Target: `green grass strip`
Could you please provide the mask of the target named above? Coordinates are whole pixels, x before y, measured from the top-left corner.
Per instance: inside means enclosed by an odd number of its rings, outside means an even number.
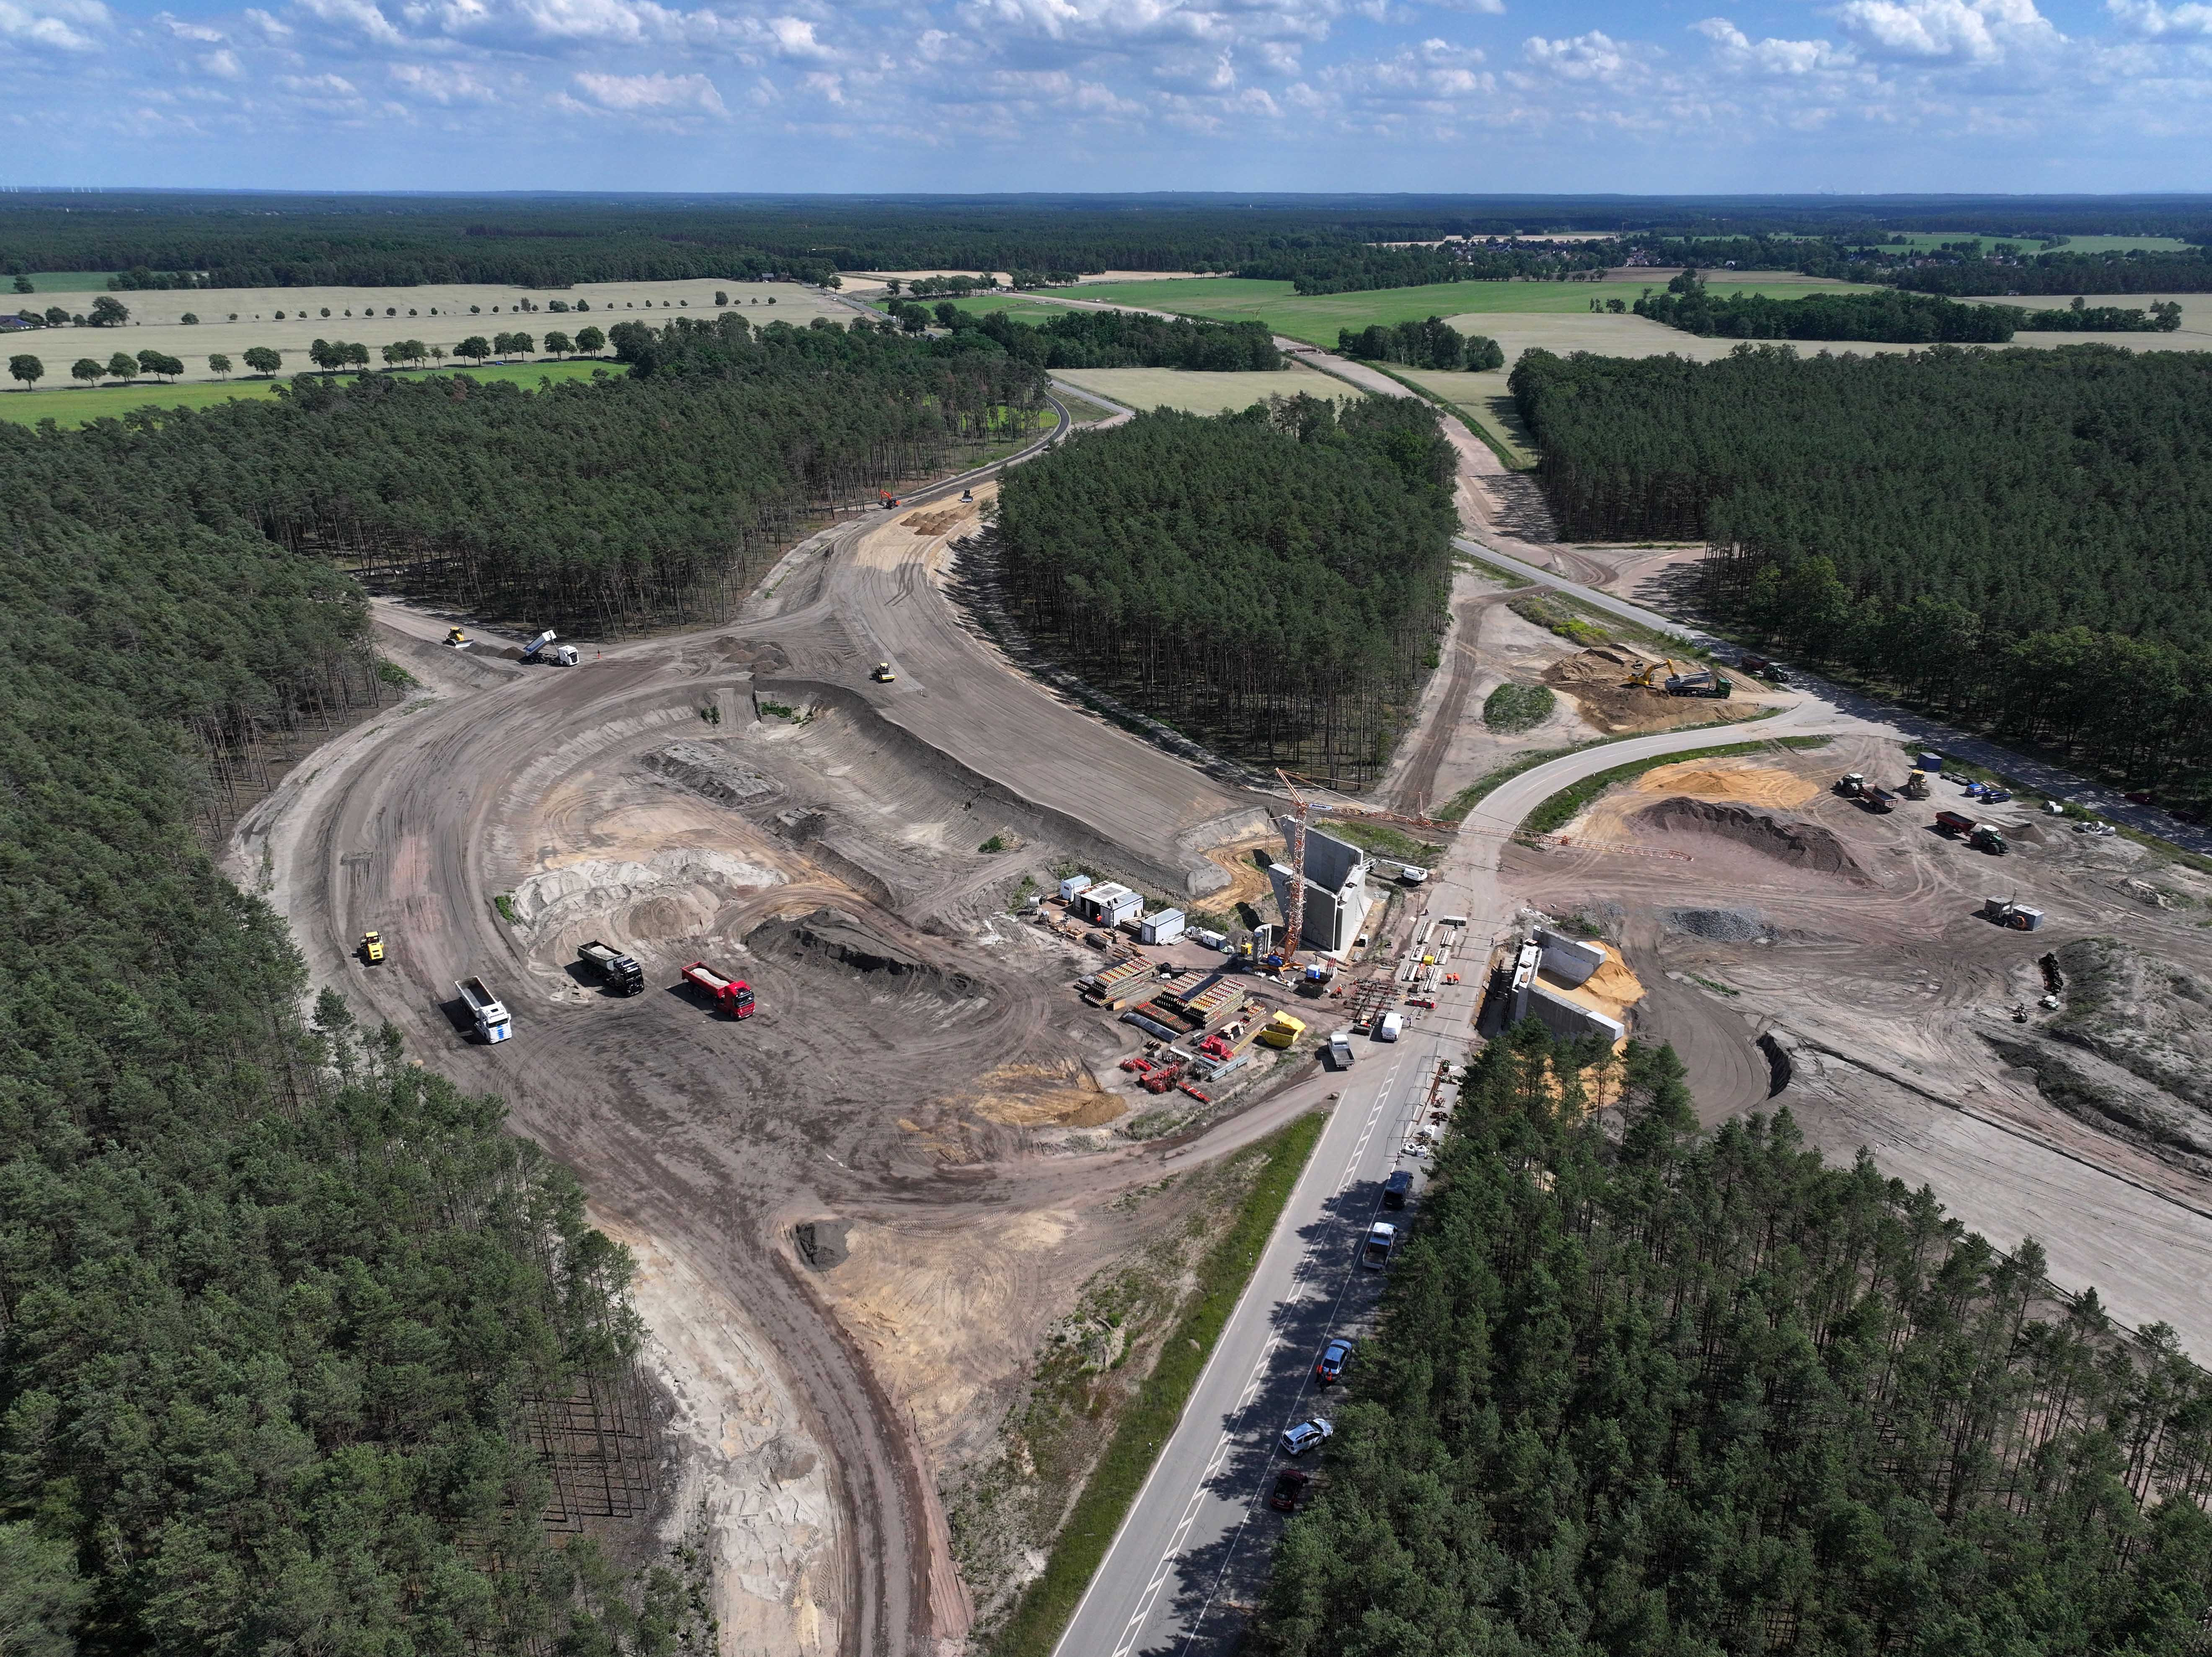
[[[1737,756],[1759,752],[1770,744],[1764,741],[1742,743],[1699,750],[1664,753],[1634,761],[1588,776],[1549,796],[1528,814],[1516,832],[1524,838],[1552,834],[1574,817],[1583,808],[1614,783],[1630,780],[1661,767],[1692,760]],[[1831,739],[1822,736],[1772,738],[1784,747],[1804,750],[1825,747]]]
[[[1455,822],[1462,822],[1475,805],[1501,785],[1542,764],[1596,747],[1638,739],[1651,732],[1626,732],[1562,748],[1531,751],[1485,774],[1458,792],[1443,807],[1431,815],[1441,821]],[[1725,719],[1713,721],[1708,725],[1680,726],[1676,730],[1696,730],[1750,723],[1776,715],[1782,709],[1771,707],[1741,720]]]
[[[1455,403],[1378,361],[1348,358],[1391,379],[1460,421],[1461,424],[1487,446],[1510,472],[1523,473],[1535,470],[1540,462],[1514,451],[1468,405]]]
[[[1309,1113],[1240,1154],[1240,1158],[1261,1154],[1267,1160],[1229,1230],[1209,1253],[1200,1269],[1198,1290],[1162,1346],[1159,1361],[1127,1410],[1111,1442],[1086,1483],[1040,1577],[1030,1585],[990,1645],[992,1657],[1049,1657],[1161,1451],[1164,1448],[1222,1332],[1253,1272],[1328,1120],[1323,1114]]]

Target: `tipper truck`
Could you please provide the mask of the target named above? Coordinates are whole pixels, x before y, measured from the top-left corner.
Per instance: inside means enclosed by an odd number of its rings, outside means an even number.
[[[746,983],[726,976],[702,962],[694,962],[683,968],[683,978],[705,992],[733,1017],[740,1019],[750,1017],[755,1010],[755,996]]]
[[[1973,849],[1996,855],[2004,855],[2008,850],[2008,847],[2001,831],[1994,825],[1977,822],[1972,818],[1955,811],[1943,810],[1936,814],[1934,826],[1946,834],[1964,838]]]
[[[633,995],[641,992],[644,987],[643,974],[638,962],[604,943],[595,940],[583,944],[579,950],[579,957],[597,972],[604,983],[618,994]]]
[[[458,981],[456,987],[471,1011],[477,1034],[488,1043],[507,1041],[512,1036],[512,1022],[509,1013],[479,977],[471,976]]]
[[[549,628],[541,632],[523,648],[519,659],[525,663],[540,663],[566,666],[579,665],[579,652],[574,646],[555,644],[557,636],[554,630]]]

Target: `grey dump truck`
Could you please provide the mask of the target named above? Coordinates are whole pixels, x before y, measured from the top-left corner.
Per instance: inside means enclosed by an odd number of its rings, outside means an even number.
[[[641,993],[645,986],[641,968],[635,959],[600,941],[594,940],[580,945],[578,956],[594,971],[610,989],[625,996]]]

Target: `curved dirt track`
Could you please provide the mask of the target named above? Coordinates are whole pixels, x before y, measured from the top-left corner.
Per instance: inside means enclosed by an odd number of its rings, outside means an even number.
[[[337,983],[470,1091],[495,1092],[509,1101],[514,1125],[579,1174],[598,1211],[623,1235],[648,1240],[741,1310],[751,1350],[768,1355],[775,1375],[777,1455],[811,1466],[817,1448],[831,1510],[811,1566],[799,1570],[802,1622],[852,1657],[902,1657],[964,1632],[969,1613],[934,1489],[902,1410],[888,1396],[789,1241],[794,1223],[944,1201],[1019,1200],[1095,1178],[1102,1159],[1066,1158],[1024,1169],[1012,1142],[984,1139],[959,1167],[934,1159],[884,1124],[902,1104],[879,1083],[892,1065],[909,1077],[906,1107],[975,1065],[1020,1056],[1049,1019],[1046,980],[1035,969],[972,959],[951,936],[911,920],[1007,877],[970,855],[949,875],[915,858],[874,883],[819,847],[754,832],[758,889],[724,894],[705,950],[675,931],[647,962],[647,990],[610,1002],[562,971],[578,929],[503,922],[493,900],[590,853],[536,842],[585,831],[609,768],[668,737],[749,727],[763,744],[809,745],[851,792],[912,796],[914,813],[940,809],[956,841],[1006,824],[1098,854],[1157,887],[1201,890],[1226,879],[1203,847],[1255,816],[1255,806],[1167,755],[1064,704],[1008,667],[964,628],[931,576],[942,543],[896,528],[915,509],[957,495],[959,481],[817,537],[764,586],[763,598],[732,626],[591,651],[580,667],[535,669],[442,651],[427,641],[443,629],[380,604],[391,649],[446,694],[422,699],[349,733],[303,767],[239,828],[233,867],[251,884],[265,848],[284,910],[318,983]],[[833,907],[912,963],[934,998],[895,1001],[890,1017],[817,1017],[812,1004],[828,971],[768,924]],[[760,1015],[737,1023],[669,989],[686,959],[732,954],[762,992]],[[480,973],[510,1006],[515,1038],[495,1047],[470,1040],[454,1005],[454,980]],[[752,695],[815,685],[819,711],[796,729],[751,724]],[[371,926],[388,938],[388,956],[373,972],[350,952]],[[842,1092],[834,1072],[841,1055],[854,1055],[860,1076]],[[902,766],[878,784],[870,759],[889,752]],[[900,677],[888,686],[867,677],[877,660],[892,660]],[[875,801],[895,818],[910,807],[906,797]]]

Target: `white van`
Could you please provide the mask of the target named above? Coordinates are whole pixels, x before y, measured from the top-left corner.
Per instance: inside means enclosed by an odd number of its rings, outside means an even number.
[[[1399,1012],[1390,1011],[1384,1014],[1373,1028],[1372,1039],[1377,1041],[1395,1042],[1400,1039],[1404,1023],[1403,1017]]]

